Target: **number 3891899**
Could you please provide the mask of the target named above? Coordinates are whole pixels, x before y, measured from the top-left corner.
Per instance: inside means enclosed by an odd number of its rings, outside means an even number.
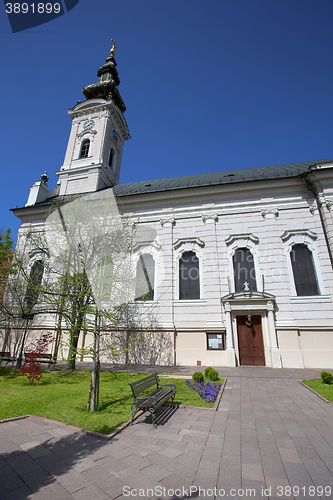
[[[46,13],[49,14],[53,13],[57,14],[60,13],[61,7],[60,3],[30,3],[32,4],[24,3],[6,3],[6,14],[18,14],[22,13],[25,14],[30,13],[35,14],[42,14]]]

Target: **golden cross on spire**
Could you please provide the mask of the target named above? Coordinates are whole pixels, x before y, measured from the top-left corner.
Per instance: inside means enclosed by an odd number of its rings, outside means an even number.
[[[114,40],[112,38],[111,40],[113,44],[112,47],[110,51],[110,56],[115,55],[116,51],[116,44]]]

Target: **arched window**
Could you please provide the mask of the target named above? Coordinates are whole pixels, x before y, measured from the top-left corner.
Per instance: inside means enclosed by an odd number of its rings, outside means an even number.
[[[196,255],[193,251],[187,251],[182,254],[179,263],[179,300],[187,300],[200,299],[200,291],[199,268],[199,260]]]
[[[40,288],[42,281],[44,269],[44,265],[43,261],[39,260],[34,263],[30,272],[26,293],[25,302],[29,313],[37,302],[40,292]]]
[[[154,285],[155,263],[153,257],[148,254],[144,254],[146,255],[141,255],[137,264],[136,283],[135,300],[154,300]]]
[[[113,164],[114,154],[114,150],[115,149],[111,148],[109,158],[109,162],[108,162],[110,167],[111,167],[112,170],[113,168]]]
[[[246,290],[247,288],[252,291],[256,291],[257,290],[255,270],[254,263],[253,255],[248,248],[238,248],[235,252],[233,259],[234,278],[235,288],[235,292],[240,292]]]
[[[90,140],[89,139],[85,139],[82,143],[81,149],[80,158],[87,158],[88,156],[90,144]]]
[[[294,244],[292,248],[290,255],[297,296],[311,296],[320,295],[317,278],[314,266],[313,258],[311,250],[305,244]]]

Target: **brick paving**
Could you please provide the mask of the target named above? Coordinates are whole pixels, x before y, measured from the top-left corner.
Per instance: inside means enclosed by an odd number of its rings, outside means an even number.
[[[155,430],[151,424],[151,417],[142,416],[110,441],[84,433],[73,427],[39,417],[33,417],[0,423],[0,500],[74,500],[96,500],[136,498],[187,499],[249,498],[277,500],[286,499],[317,499],[333,498],[333,404],[327,403],[300,384],[297,380],[320,377],[320,370],[300,370],[239,367],[235,368],[219,368],[220,375],[228,379],[218,410],[191,408],[182,408],[162,412],[157,419],[158,426]],[[290,487],[294,488],[294,495],[290,494]],[[177,373],[186,373],[185,368]]]

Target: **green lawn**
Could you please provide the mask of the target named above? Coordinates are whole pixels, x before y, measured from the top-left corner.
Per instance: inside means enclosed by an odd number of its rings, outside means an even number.
[[[315,391],[328,400],[333,402],[333,385],[329,385],[322,382],[322,379],[315,379],[313,380],[304,380],[303,383],[305,384]]]
[[[92,413],[86,411],[91,372],[85,371],[68,372],[62,371],[44,372],[41,380],[30,387],[26,376],[18,375],[14,369],[0,368],[0,420],[7,418],[29,414],[34,414],[91,430],[107,434],[111,432],[131,417],[131,406],[133,399],[128,383],[138,380],[148,374],[138,374],[132,375],[128,373],[112,372],[101,372],[100,385],[100,411]],[[201,399],[200,395],[187,387],[185,379],[171,379],[161,379],[161,383],[176,383],[177,391],[175,400],[176,404],[210,407],[214,405]],[[223,379],[217,382],[222,383]]]

